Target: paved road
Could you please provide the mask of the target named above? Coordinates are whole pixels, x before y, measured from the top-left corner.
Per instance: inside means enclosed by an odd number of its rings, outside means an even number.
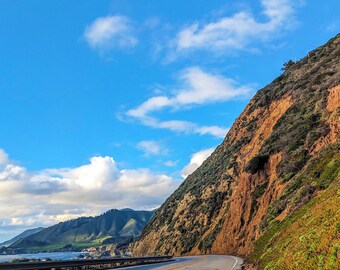
[[[241,266],[243,262],[242,258],[232,256],[220,255],[207,255],[205,256],[194,256],[182,257],[174,258],[174,261],[165,263],[160,263],[151,265],[147,265],[127,267],[123,269],[154,270],[178,270],[176,269],[183,270],[237,270],[241,269]]]

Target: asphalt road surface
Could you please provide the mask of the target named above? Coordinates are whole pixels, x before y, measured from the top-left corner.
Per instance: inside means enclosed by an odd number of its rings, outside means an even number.
[[[240,270],[243,263],[243,260],[239,257],[223,255],[207,255],[205,256],[194,256],[182,257],[174,258],[174,261],[164,263],[160,263],[148,265],[134,266],[130,267],[126,267],[123,269],[154,270],[178,270],[176,269],[183,270]]]

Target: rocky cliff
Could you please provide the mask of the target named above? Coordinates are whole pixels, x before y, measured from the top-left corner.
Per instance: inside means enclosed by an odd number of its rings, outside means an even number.
[[[328,198],[339,205],[340,157],[340,34],[312,52],[298,62],[289,62],[285,67],[283,74],[258,92],[235,122],[222,143],[206,161],[195,172],[191,174],[157,211],[151,221],[145,228],[139,240],[133,247],[134,254],[203,254],[207,253],[224,254],[236,254],[248,258],[253,255],[252,259],[256,264],[264,267],[272,265],[274,269],[280,269],[282,265],[271,253],[273,243],[280,243],[284,236],[283,230],[292,231],[291,239],[303,235],[292,229],[305,214],[311,214],[312,209],[318,205],[317,201]],[[333,218],[327,228],[332,231],[332,238],[326,246],[331,251],[333,240],[339,237],[340,226],[339,219]],[[340,213],[335,206],[330,214],[336,217]],[[267,257],[260,257],[265,253]]]

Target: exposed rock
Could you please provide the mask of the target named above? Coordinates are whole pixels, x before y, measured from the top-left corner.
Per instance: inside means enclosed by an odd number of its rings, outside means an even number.
[[[158,210],[133,247],[133,253],[137,255],[168,254],[180,255],[209,253],[220,254],[233,254],[248,257],[253,253],[255,244],[273,225],[284,221],[331,185],[333,181],[339,181],[337,168],[340,134],[339,108],[340,92],[340,34],[322,46],[309,53],[307,57],[288,66],[283,74],[257,93],[234,123],[223,142],[205,162],[195,172],[188,176],[182,184],[166,201]]]

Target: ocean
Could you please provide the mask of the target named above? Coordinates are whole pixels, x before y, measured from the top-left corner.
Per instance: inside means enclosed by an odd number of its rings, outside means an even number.
[[[51,252],[49,253],[44,253],[26,254],[6,255],[0,255],[0,262],[9,262],[15,259],[27,258],[28,259],[44,259],[49,258],[53,260],[64,260],[77,259],[77,257],[81,254],[86,254],[83,252]]]

